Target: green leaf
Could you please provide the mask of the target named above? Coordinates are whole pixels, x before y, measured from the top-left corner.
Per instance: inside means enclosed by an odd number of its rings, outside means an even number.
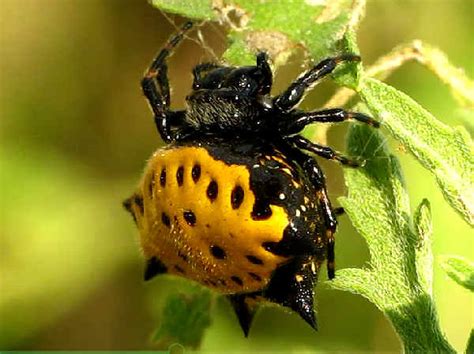
[[[387,127],[391,134],[408,148],[424,167],[430,170],[435,176],[444,196],[451,206],[460,213],[469,224],[474,225],[474,144],[463,127],[449,127],[439,121],[407,95],[375,79],[365,78],[361,86],[360,94],[372,112],[379,117],[383,124]]]
[[[216,14],[213,10],[212,4],[212,0],[195,0],[191,1],[185,0],[149,0],[152,5],[165,11],[181,15],[189,18],[207,20],[216,19]]]
[[[417,242],[415,251],[416,267],[420,282],[428,294],[432,295],[433,262],[433,256],[431,250],[432,225],[430,204],[428,200],[424,199],[420,204],[414,214],[414,224],[417,237]]]
[[[459,256],[444,256],[440,261],[441,265],[448,275],[455,281],[462,286],[470,290],[470,291],[474,291],[474,262],[472,262]]]
[[[169,296],[165,304],[162,315],[162,321],[160,327],[154,334],[153,339],[160,348],[167,348],[174,343],[178,343],[186,347],[194,348],[195,349],[199,347],[203,337],[204,332],[211,323],[210,314],[212,298],[211,292],[207,289],[195,287],[194,290],[187,294],[177,293]]]
[[[152,4],[160,9],[196,19],[215,20],[230,26],[228,37],[230,45],[222,57],[232,65],[247,65],[254,64],[256,51],[265,50],[273,60],[275,67],[284,64],[290,55],[294,54],[297,49],[303,48],[311,58],[317,61],[327,57],[343,53],[359,54],[355,39],[355,31],[365,12],[365,0],[335,0],[329,1],[283,0],[272,2],[266,2],[250,0],[214,1],[151,0]],[[358,84],[360,65],[355,63],[349,63],[336,70],[333,76],[337,79],[341,76],[339,83],[355,88]]]
[[[358,156],[366,162],[363,168],[344,170],[345,178],[348,189],[348,196],[339,199],[355,227],[366,240],[371,257],[369,265],[378,276],[369,282],[364,282],[358,273],[356,277],[346,278],[347,274],[338,275],[331,285],[339,287],[348,282],[360,282],[359,286],[366,287],[366,294],[372,294],[371,288],[377,280],[388,283],[381,287],[381,291],[375,293],[370,299],[381,309],[411,303],[410,285],[406,279],[416,279],[416,273],[414,267],[408,267],[400,266],[406,262],[414,265],[415,259],[415,248],[417,239],[410,227],[410,211],[408,198],[398,163],[395,157],[389,154],[381,134],[377,131],[361,125],[353,125],[350,129],[348,140],[349,155]]]
[[[364,6],[355,6],[361,3],[365,5],[365,1],[340,0],[328,2],[326,7],[319,2],[284,0],[276,2],[266,3],[248,0],[239,0],[231,2],[242,13],[241,18],[245,18],[244,24],[230,32],[231,45],[223,57],[235,65],[253,64],[254,60],[249,60],[248,51],[254,53],[259,50],[266,50],[273,59],[276,66],[283,64],[292,53],[299,47],[303,47],[312,58],[319,60],[329,56],[340,54],[343,49],[345,54],[349,48],[355,55],[359,52],[354,40],[350,45],[343,46],[341,44],[347,32],[356,26],[358,22],[353,19],[359,19],[362,15],[353,16],[354,9],[364,9]],[[347,64],[351,68],[341,72],[347,77],[341,82],[355,86],[354,78],[350,80],[346,74],[350,71],[356,79],[357,64]],[[242,44],[235,38],[243,38],[248,50],[242,50]],[[351,22],[354,27],[348,27]]]
[[[431,232],[431,220],[428,201],[424,200],[418,208],[414,218],[411,215],[409,200],[398,161],[388,150],[383,137],[380,132],[363,125],[357,124],[351,126],[348,139],[348,148],[351,155],[365,159],[365,165],[357,169],[344,169],[348,191],[348,196],[339,200],[356,228],[366,241],[370,252],[370,261],[368,267],[361,269],[344,269],[337,272],[336,278],[328,283],[333,288],[352,292],[363,296],[376,305],[389,319],[402,340],[406,352],[454,352],[441,331],[431,295],[431,252],[429,239]]]

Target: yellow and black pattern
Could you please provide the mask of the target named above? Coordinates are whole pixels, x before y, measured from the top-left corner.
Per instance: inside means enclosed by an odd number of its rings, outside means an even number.
[[[276,152],[269,154],[259,150],[246,151],[240,155],[236,150],[236,145],[217,143],[198,146],[186,145],[172,146],[156,151],[148,163],[138,191],[128,201],[139,228],[142,248],[146,259],[153,260],[152,267],[159,261],[167,272],[189,278],[226,294],[258,292],[267,286],[274,271],[287,261],[289,254],[275,251],[275,245],[281,244],[291,224],[315,207],[314,200],[296,211],[287,204],[297,199],[303,203],[310,201],[301,186],[301,193],[296,193],[300,184],[296,167],[286,161],[284,157]]]

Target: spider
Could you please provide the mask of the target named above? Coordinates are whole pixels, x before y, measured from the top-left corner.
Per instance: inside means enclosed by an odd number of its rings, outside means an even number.
[[[295,108],[303,98],[304,93],[343,62],[361,61],[358,55],[346,54],[323,60],[292,82],[286,90],[274,97],[270,95],[273,77],[266,52],[258,52],[255,66],[232,67],[213,63],[198,64],[193,70],[192,92],[186,97],[186,110],[170,110],[170,91],[167,74],[167,59],[193,24],[187,21],[178,33],[174,34],[156,57],[142,79],[141,86],[152,110],[158,131],[167,146],[156,151],[149,161],[136,191],[123,204],[130,211],[140,231],[141,248],[146,259],[145,281],[164,273],[182,276],[222,293],[229,298],[246,337],[259,304],[268,300],[296,311],[311,327],[316,328],[316,319],[313,308],[314,287],[321,264],[327,259],[328,278],[334,278],[334,236],[337,225],[336,216],[343,210],[332,207],[327,194],[325,177],[314,157],[316,155],[355,167],[358,163],[327,147],[316,144],[298,134],[309,124],[317,122],[340,122],[352,119],[378,128],[379,123],[366,115],[338,108],[307,112]]]

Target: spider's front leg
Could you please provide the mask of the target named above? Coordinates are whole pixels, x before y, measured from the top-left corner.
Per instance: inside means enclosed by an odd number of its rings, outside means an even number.
[[[311,69],[297,79],[281,94],[274,98],[274,106],[284,113],[288,111],[299,103],[303,97],[305,92],[319,80],[333,72],[337,65],[345,61],[360,61],[360,57],[356,55],[348,54],[323,60]]]
[[[183,111],[174,112],[169,109],[170,103],[170,93],[169,84],[167,76],[167,69],[166,60],[178,44],[184,37],[185,33],[192,27],[192,22],[186,22],[178,33],[172,36],[164,48],[159,52],[146,72],[141,82],[142,89],[147,99],[154,114],[155,123],[162,138],[165,142],[171,142],[175,137],[171,130],[171,125],[179,121],[184,113]]]

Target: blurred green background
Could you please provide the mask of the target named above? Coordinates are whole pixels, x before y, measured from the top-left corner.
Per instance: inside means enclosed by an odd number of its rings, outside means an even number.
[[[158,326],[161,304],[168,293],[185,286],[185,282],[164,276],[148,284],[142,282],[142,263],[133,222],[121,207],[121,201],[132,192],[147,158],[161,144],[139,87],[141,73],[174,28],[169,19],[179,25],[183,19],[170,15],[166,18],[144,0],[0,0],[0,178],[1,182],[0,235],[0,349],[152,349],[151,334]],[[203,341],[202,351],[274,351],[299,353],[317,351],[400,351],[400,345],[389,323],[375,307],[358,296],[331,290],[320,283],[317,296],[320,330],[316,334],[294,314],[271,306],[260,311],[248,339],[244,338],[229,305],[221,298],[212,309],[213,322]],[[401,42],[419,38],[441,48],[455,65],[465,68],[467,74],[474,78],[474,2],[457,0],[369,1],[366,16],[358,35],[364,63],[369,64]],[[416,206],[423,197],[429,197],[433,208],[435,261],[441,254],[458,254],[474,260],[471,228],[445,203],[432,176],[394,142],[389,139],[402,162],[412,203]],[[387,81],[413,97],[445,123],[452,125],[462,124],[465,113],[459,109],[447,89],[429,72],[418,64],[409,62]],[[442,325],[450,341],[459,351],[463,349],[474,320],[473,296],[449,279],[436,262],[434,293]],[[187,40],[170,61],[170,76],[174,91],[173,106],[183,106],[183,98],[190,87],[190,70],[194,64],[213,58],[200,44]],[[367,261],[368,253],[363,241],[354,231],[347,218],[342,218],[338,236],[338,267],[361,266]],[[333,201],[345,192],[340,166],[323,161]],[[205,41],[218,55],[224,50],[223,29],[209,24],[200,28]],[[302,106],[308,109],[322,105],[334,90],[334,84],[326,83],[309,95]],[[276,92],[302,70],[298,62],[290,61],[287,70],[278,69]],[[341,125],[330,129],[329,143],[343,151],[346,126]]]

